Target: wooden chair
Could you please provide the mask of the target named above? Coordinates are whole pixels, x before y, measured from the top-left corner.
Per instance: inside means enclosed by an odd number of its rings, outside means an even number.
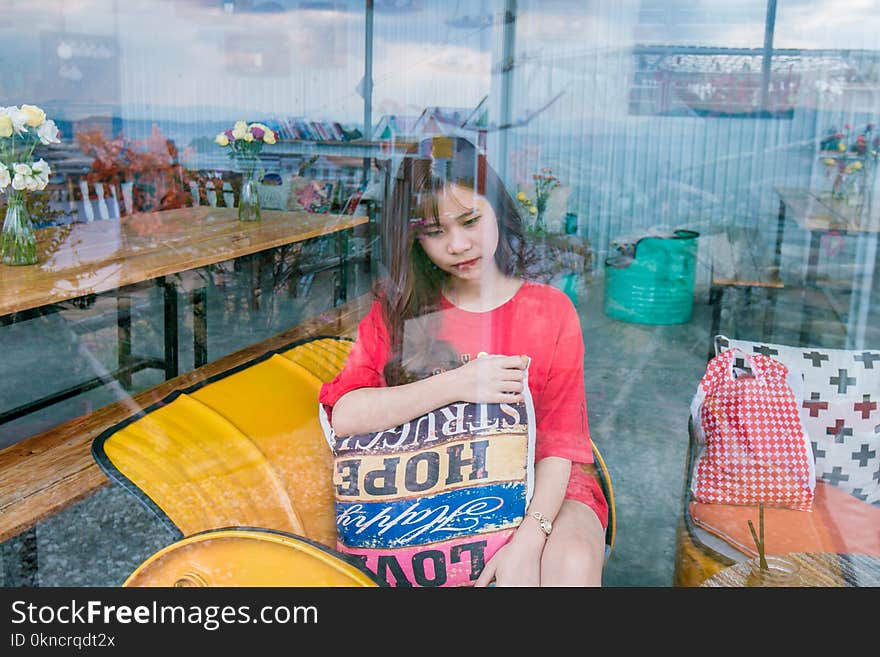
[[[336,534],[333,458],[318,418],[318,395],[322,383],[332,380],[343,367],[354,340],[325,336],[312,339],[269,353],[256,361],[214,377],[164,399],[98,436],[92,444],[92,454],[107,476],[134,495],[163,521],[177,542],[212,530],[242,528],[269,530],[295,536],[335,552]],[[616,532],[616,517],[610,476],[600,453],[594,445],[595,462],[587,471],[599,478],[609,503],[609,521],[606,536],[606,559],[610,555]]]
[[[587,471],[592,475],[596,477],[600,484],[608,504],[608,523],[606,529],[606,534],[605,563],[607,563],[611,555],[616,537],[616,509],[611,475],[603,458],[596,444],[591,442],[594,459],[594,468],[587,466]]]
[[[128,182],[117,184],[89,180],[88,175],[70,174],[59,181],[52,182],[48,187],[51,209],[60,213],[61,219],[56,219],[55,223],[88,222],[106,220],[118,220],[121,216],[133,213],[132,194],[132,183]]]
[[[760,236],[756,231],[737,226],[730,225],[717,232],[707,241],[711,256],[711,272],[709,296],[709,303],[712,307],[710,339],[721,332],[721,318],[725,292],[731,289],[743,292],[746,312],[750,312],[754,305],[753,290],[765,290],[767,294],[767,304],[764,310],[761,326],[761,339],[769,339],[774,322],[775,307],[779,290],[784,288],[780,273],[778,258],[771,263]],[[709,343],[707,361],[714,357],[714,344]],[[735,329],[729,333],[738,333]]]
[[[82,176],[76,180],[68,176],[67,183],[69,191],[75,184],[76,188],[70,195],[71,203],[75,202],[81,220],[87,221],[119,219],[122,214],[131,214],[133,210],[132,199],[132,183],[127,182],[117,185],[101,182],[90,182],[86,176]]]
[[[237,196],[234,190],[229,172],[211,171],[197,173],[188,183],[193,206],[207,205],[211,207],[237,207]]]

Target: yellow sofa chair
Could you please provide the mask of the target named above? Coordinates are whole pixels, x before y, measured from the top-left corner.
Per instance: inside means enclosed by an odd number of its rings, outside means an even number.
[[[356,561],[336,552],[335,505],[332,477],[333,459],[318,418],[318,395],[322,383],[332,380],[343,366],[353,343],[349,338],[321,337],[304,340],[172,395],[98,436],[92,446],[93,456],[109,478],[124,487],[148,507],[179,537],[176,542],[145,561],[124,585],[198,585],[203,582],[248,585],[266,581],[282,585],[360,585],[377,580]],[[602,485],[609,502],[609,522],[606,537],[606,560],[617,532],[610,476],[601,456],[594,445],[595,465],[589,468]],[[255,568],[245,557],[249,552],[272,553],[265,565]],[[277,578],[279,559],[288,561],[283,578]]]

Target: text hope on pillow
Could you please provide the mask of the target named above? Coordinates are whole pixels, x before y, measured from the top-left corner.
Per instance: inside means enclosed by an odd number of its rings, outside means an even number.
[[[334,434],[321,408],[322,424],[334,455],[334,479],[338,538],[337,549],[361,558],[366,567],[393,586],[451,586],[472,585],[489,559],[508,541],[523,519],[532,492],[534,464],[534,409],[526,386],[523,402],[512,404],[478,404],[461,402],[441,407],[407,423],[383,431],[340,438]]]

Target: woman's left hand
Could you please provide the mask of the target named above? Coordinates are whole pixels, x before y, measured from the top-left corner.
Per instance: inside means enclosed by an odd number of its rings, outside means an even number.
[[[518,530],[508,543],[499,549],[486,565],[475,583],[475,587],[486,587],[494,580],[496,586],[501,587],[505,586],[512,587],[516,586],[533,587],[540,586],[540,565],[545,539],[536,532],[534,536],[527,536]]]

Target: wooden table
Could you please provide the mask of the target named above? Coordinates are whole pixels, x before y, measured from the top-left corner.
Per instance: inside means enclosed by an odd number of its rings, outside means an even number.
[[[88,295],[120,290],[126,286],[150,280],[157,280],[165,288],[165,361],[135,362],[130,349],[130,312],[126,297],[117,295],[117,321],[120,331],[119,368],[113,376],[129,376],[137,368],[162,366],[168,379],[178,375],[177,291],[173,283],[166,282],[166,276],[333,233],[340,238],[335,303],[345,301],[346,277],[345,238],[350,228],[369,222],[369,217],[263,210],[260,222],[238,222],[236,208],[218,208],[201,206],[125,216],[118,220],[105,220],[44,228],[37,231],[38,264],[29,266],[0,266],[0,316],[4,323],[12,323],[33,311]],[[193,299],[195,319],[195,367],[207,362],[204,287],[194,291]],[[94,380],[0,415],[0,422],[5,422],[79,393],[85,385],[95,386]]]
[[[808,189],[779,187],[775,189],[780,199],[775,250],[775,263],[778,271],[781,259],[781,249],[786,219],[790,219],[809,234],[809,248],[804,280],[804,320],[801,326],[800,344],[808,344],[812,313],[811,308],[806,302],[806,292],[817,287],[819,256],[822,236],[831,232],[859,237],[858,259],[864,266],[862,271],[856,273],[848,317],[847,348],[855,348],[863,345],[877,253],[877,243],[880,232],[880,198],[874,205],[850,206],[843,201],[831,199],[830,193]]]
[[[880,557],[858,554],[816,553],[805,553],[801,552],[784,555],[800,566],[798,586],[811,587],[880,587]],[[744,587],[750,569],[751,560],[747,560],[724,569],[702,582],[700,587]]]

